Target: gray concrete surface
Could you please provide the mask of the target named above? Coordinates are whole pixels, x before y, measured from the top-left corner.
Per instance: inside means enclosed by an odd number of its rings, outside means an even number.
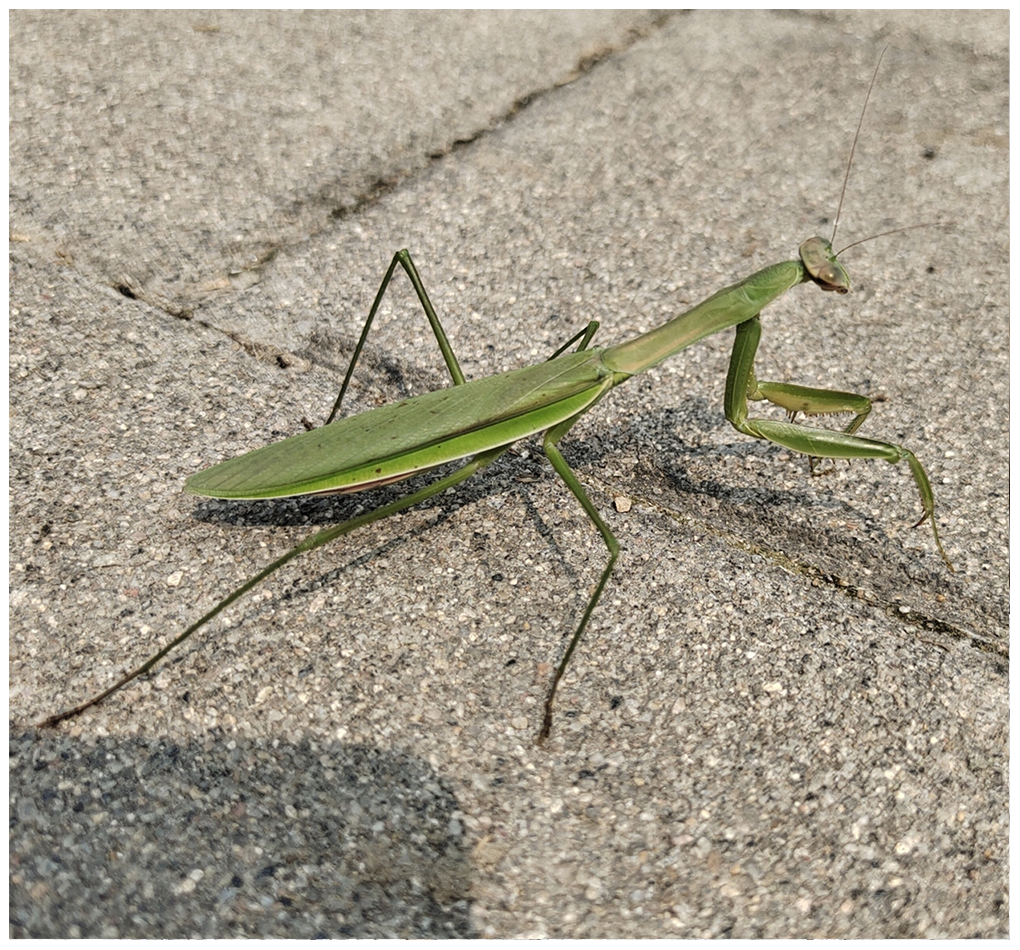
[[[10,512],[11,934],[17,936],[1005,936],[1008,928],[1008,509],[1008,13],[358,14],[20,13],[11,14]],[[293,433],[323,416],[382,273],[396,248],[410,247],[471,378],[539,360],[593,317],[606,344],[651,326],[830,229],[851,139],[875,61],[888,44],[850,177],[838,244],[904,225],[941,222],[846,252],[855,292],[840,298],[801,286],[765,312],[759,376],[860,391],[879,398],[863,433],[911,446],[930,471],[953,575],[938,557],[905,466],[859,462],[813,480],[803,459],[735,434],[721,412],[730,333],[711,338],[616,391],[563,441],[564,451],[623,544],[622,558],[563,686],[552,740],[535,745],[548,678],[604,561],[603,543],[532,443],[459,490],[292,564],[139,682],[54,731],[31,724],[109,684],[307,532],[391,495],[259,504],[204,503],[180,491],[194,470]],[[353,411],[446,384],[428,329],[404,282],[391,296],[351,394]]]

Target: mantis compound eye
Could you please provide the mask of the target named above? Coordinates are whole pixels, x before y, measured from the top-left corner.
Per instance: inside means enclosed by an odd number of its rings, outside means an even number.
[[[819,272],[814,277],[824,291],[834,291],[840,294],[845,294],[849,292],[849,287],[840,281],[845,277],[845,271],[840,267],[838,268],[831,265],[827,265],[817,271]]]

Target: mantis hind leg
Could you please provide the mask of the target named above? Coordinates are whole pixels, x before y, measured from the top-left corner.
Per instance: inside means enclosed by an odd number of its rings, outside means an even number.
[[[145,663],[129,672],[110,687],[82,704],[49,717],[38,724],[39,728],[51,727],[97,704],[152,668],[165,656],[190,637],[231,604],[290,561],[302,554],[316,549],[340,537],[426,500],[458,484],[488,465],[506,450],[506,446],[499,446],[476,455],[464,465],[443,478],[391,503],[310,535],[225,597],[177,637],[148,659]]]
[[[551,361],[555,359],[568,349],[575,341],[581,340],[575,352],[580,352],[586,350],[588,345],[601,325],[598,321],[591,321],[584,329],[580,331],[558,348],[546,361]]]
[[[546,702],[543,722],[538,741],[542,741],[549,736],[552,724],[552,709],[557,687],[571,658],[581,639],[592,613],[600,598],[620,552],[619,543],[600,515],[579,481],[558,449],[556,444],[577,420],[575,416],[548,430],[543,440],[543,450],[557,473],[577,499],[602,536],[609,552],[609,558],[579,623],[555,672]]]
[[[463,385],[465,378],[455,354],[408,250],[400,249],[394,256],[383,278],[363,328],[335,402],[325,424],[330,424],[338,415],[359,358],[386,290],[399,264],[410,279],[435,336],[454,385]],[[549,359],[554,359],[565,351],[573,343],[580,340],[578,351],[585,350],[599,327],[598,321],[591,321],[587,326],[558,349]]]
[[[871,410],[870,400],[857,394],[756,381],[753,364],[761,333],[758,316],[738,325],[727,378],[725,400],[725,416],[738,431],[807,455],[813,458],[882,459],[891,463],[907,461],[920,495],[923,513],[914,527],[930,519],[936,546],[949,568],[954,569],[940,541],[934,513],[934,495],[925,470],[914,454],[903,446],[859,437],[854,434]],[[815,415],[849,412],[855,415],[842,431],[750,417],[747,410],[749,400],[766,400],[787,410],[792,419],[797,412]]]
[[[465,378],[436,312],[429,298],[408,250],[402,249],[395,254],[385,274],[369,313],[334,405],[326,421],[327,426],[337,416],[365,342],[385,292],[392,278],[398,264],[404,269],[412,283],[413,287],[431,326],[454,384],[461,385],[465,382]]]

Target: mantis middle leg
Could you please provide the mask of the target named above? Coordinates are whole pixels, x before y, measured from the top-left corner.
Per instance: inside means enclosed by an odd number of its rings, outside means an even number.
[[[575,416],[548,430],[544,436],[543,447],[545,453],[557,473],[578,500],[602,536],[609,552],[609,559],[572,638],[556,670],[546,701],[543,723],[539,736],[539,741],[546,739],[550,733],[552,722],[552,707],[557,687],[572,656],[580,641],[592,613],[600,598],[620,552],[619,543],[602,518],[558,448],[556,444],[576,422],[579,417]]]

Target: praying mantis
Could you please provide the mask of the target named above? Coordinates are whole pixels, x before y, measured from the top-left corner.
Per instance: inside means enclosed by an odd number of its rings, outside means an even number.
[[[91,707],[140,676],[244,594],[298,556],[444,492],[488,466],[516,442],[542,433],[543,453],[604,540],[609,557],[553,675],[545,703],[539,741],[549,737],[557,688],[580,642],[620,554],[620,544],[561,453],[559,443],[581,417],[618,386],[712,334],[734,327],[736,332],[724,392],[725,418],[740,432],[816,459],[881,459],[891,463],[906,462],[920,495],[922,514],[915,527],[929,520],[937,550],[951,571],[953,567],[938,535],[933,492],[926,471],[913,452],[901,445],[864,438],[856,434],[872,408],[870,399],[862,395],[757,379],[753,365],[761,333],[759,314],[766,306],[802,282],[842,295],[850,291],[850,278],[833,247],[856,145],[881,60],[880,56],[861,113],[830,238],[812,237],[800,245],[797,259],[771,265],[715,293],[686,312],[630,340],[607,347],[588,347],[600,325],[594,320],[542,363],[468,382],[407,249],[395,253],[375,297],[331,412],[323,426],[217,464],[188,478],[185,490],[200,496],[225,499],[260,499],[356,492],[397,482],[460,461],[458,469],[388,504],[312,534],[243,583],[148,660],[89,701],[44,720],[39,726],[52,726]],[[408,275],[436,339],[454,385],[344,418],[337,417],[383,297],[398,267]],[[850,414],[853,418],[839,431],[797,423],[796,415]],[[751,416],[749,403],[765,401],[787,412],[787,421]]]

